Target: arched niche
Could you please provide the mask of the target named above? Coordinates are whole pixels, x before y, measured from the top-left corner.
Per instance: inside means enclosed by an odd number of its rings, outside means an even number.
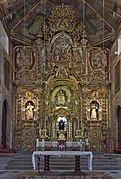
[[[68,61],[72,59],[72,53],[73,55],[72,46],[72,40],[70,36],[64,32],[59,32],[61,33],[57,33],[53,38],[51,42],[51,46],[52,58],[53,61],[57,62],[60,61],[58,62]]]
[[[118,128],[118,146],[121,146],[121,107],[119,105],[117,108],[117,114]]]
[[[59,130],[66,130],[66,128],[68,121],[66,117],[64,116],[60,116],[57,118],[56,125],[56,129]]]
[[[55,88],[53,90],[50,96],[52,106],[54,107],[52,108],[65,107],[70,107],[68,106],[71,101],[73,93],[73,91],[67,86],[62,85],[64,86],[58,86]]]
[[[25,105],[25,119],[29,120],[34,119],[35,114],[34,113],[35,105],[33,101],[30,100],[26,102]]]
[[[95,120],[99,119],[99,104],[96,100],[92,100],[90,104],[90,118],[91,120]]]
[[[51,42],[51,45],[53,45],[57,39],[61,38],[62,37],[68,39],[68,40],[72,46],[73,42],[71,38],[68,34],[63,31],[58,33],[53,37],[53,38]]]
[[[7,138],[7,118],[8,114],[7,116],[8,112],[8,104],[6,100],[3,102],[2,111],[2,139],[1,144],[3,144],[3,147],[6,148]]]
[[[72,123],[71,117],[71,113],[70,113],[69,109],[61,107],[59,108],[54,110],[52,115],[51,118],[51,127],[52,125],[51,132],[51,140],[56,139],[57,141],[58,133],[58,132],[62,130],[62,131],[66,132],[67,136],[67,138],[69,137],[69,133],[72,133],[72,129],[69,128],[69,123]]]

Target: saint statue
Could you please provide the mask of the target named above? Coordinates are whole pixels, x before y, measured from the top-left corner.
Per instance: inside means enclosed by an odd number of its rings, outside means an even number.
[[[29,119],[33,119],[34,115],[34,106],[29,102],[26,108],[26,117],[29,121]]]
[[[59,123],[59,130],[64,130],[65,125],[63,120],[62,119]]]
[[[92,101],[90,107],[91,107],[90,112],[90,118],[93,119],[98,119],[98,111],[99,105],[96,101]]]
[[[65,95],[63,91],[61,90],[57,95],[57,103],[59,106],[63,105],[61,106],[65,105],[66,100],[65,99]]]

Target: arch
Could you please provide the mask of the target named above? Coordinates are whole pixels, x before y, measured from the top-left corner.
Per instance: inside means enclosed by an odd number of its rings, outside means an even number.
[[[8,104],[6,100],[3,102],[2,111],[2,139],[1,144],[3,144],[3,147],[6,148],[7,136],[7,118],[8,108]]]
[[[71,38],[68,34],[63,31],[58,33],[53,37],[53,38],[51,42],[51,45],[53,45],[56,40],[60,37],[62,36],[68,39],[71,45],[73,44],[73,42]]]
[[[57,119],[56,125],[59,131],[60,130],[65,130],[66,128],[67,122],[67,118],[64,116],[59,116]]]
[[[117,108],[117,114],[118,128],[118,146],[121,146],[121,107],[119,105]]]
[[[69,35],[63,32],[62,32],[58,34],[57,34],[53,37],[51,45],[52,59],[53,60],[56,62],[61,61],[61,62],[64,61],[68,61],[72,59],[73,50],[72,49],[72,41]]]

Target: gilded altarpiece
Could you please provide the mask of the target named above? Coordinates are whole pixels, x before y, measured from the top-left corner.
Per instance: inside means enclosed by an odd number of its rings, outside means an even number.
[[[108,134],[110,127],[110,97],[109,64],[109,52],[107,48],[93,47],[91,46],[88,40],[88,35],[83,24],[79,27],[74,13],[72,9],[68,6],[61,5],[56,7],[51,13],[50,16],[45,19],[40,27],[40,31],[33,47],[27,46],[19,46],[14,49],[15,59],[15,86],[14,91],[15,95],[14,102],[14,120],[15,142],[16,149],[33,150],[35,146],[35,142],[37,138],[41,140],[43,138],[50,141],[58,141],[59,128],[60,128],[59,124],[62,120],[64,124],[63,130],[66,132],[66,141],[80,141],[81,137],[85,135],[88,137],[91,151],[92,149],[97,151],[105,149],[105,140]]]

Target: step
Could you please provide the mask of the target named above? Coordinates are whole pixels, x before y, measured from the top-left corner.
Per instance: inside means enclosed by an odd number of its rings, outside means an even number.
[[[117,164],[119,163],[117,161],[114,157],[101,155],[94,155],[93,162],[93,170],[121,170],[121,166]],[[11,158],[11,159],[6,167],[7,170],[29,170],[33,169],[32,162],[32,155],[28,154],[20,154],[22,155],[17,155]],[[51,156],[50,159],[50,170],[74,170],[75,166],[75,161],[74,157],[61,157]],[[88,157],[81,157],[80,160],[80,166],[81,170],[85,170],[89,169],[87,167],[88,161]],[[44,166],[44,157],[40,157],[40,170],[43,170]]]

